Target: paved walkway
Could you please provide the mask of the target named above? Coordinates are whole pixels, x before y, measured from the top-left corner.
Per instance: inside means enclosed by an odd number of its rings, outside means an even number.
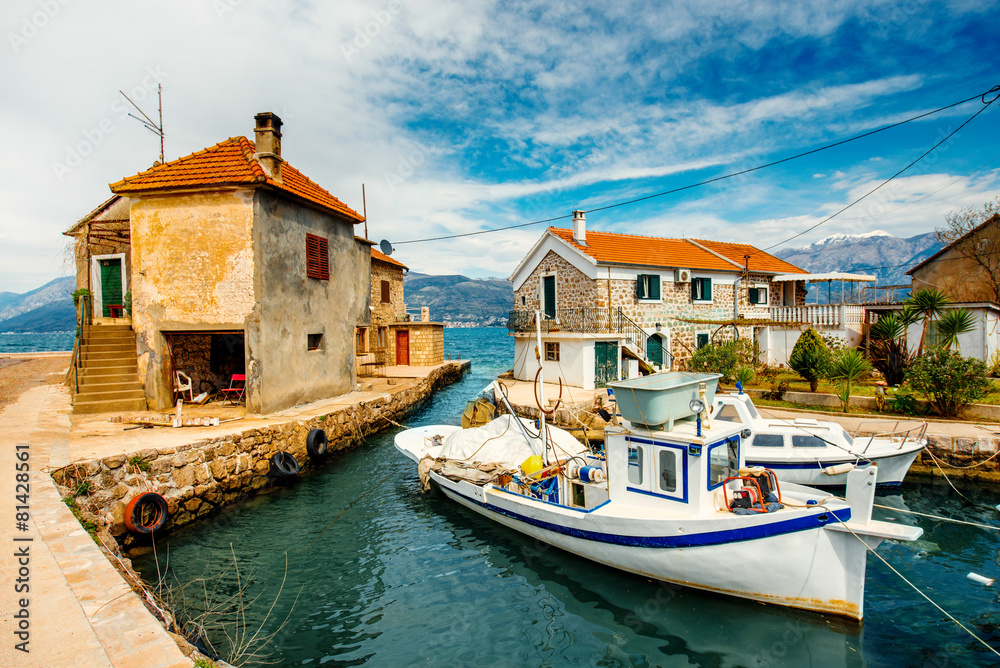
[[[48,471],[52,459],[63,460],[67,458],[70,428],[68,391],[61,384],[31,388],[0,414],[0,570],[3,574],[0,596],[0,666],[76,667],[177,668],[193,666],[62,502]],[[26,532],[16,528],[15,471],[18,452],[29,452],[30,478],[29,498],[30,514]],[[15,649],[22,598],[26,599],[29,628],[28,654]],[[14,587],[20,565],[14,555],[17,550],[28,550],[28,591],[16,594]]]

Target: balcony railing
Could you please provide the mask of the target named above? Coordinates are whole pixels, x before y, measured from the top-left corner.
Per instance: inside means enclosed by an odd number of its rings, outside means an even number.
[[[857,305],[834,304],[830,305],[808,305],[789,307],[770,307],[770,320],[777,322],[802,323],[808,323],[814,325],[841,327],[852,325],[859,325],[863,323],[865,310],[863,306]]]
[[[628,318],[620,307],[610,309],[604,308],[580,307],[578,308],[556,309],[555,318],[547,318],[543,316],[540,324],[542,333],[558,331],[580,333],[613,333],[623,335],[625,344],[645,358],[649,337],[638,324]],[[509,311],[508,328],[510,332],[534,332],[536,328],[535,311],[523,310]],[[672,357],[665,349],[662,354]]]

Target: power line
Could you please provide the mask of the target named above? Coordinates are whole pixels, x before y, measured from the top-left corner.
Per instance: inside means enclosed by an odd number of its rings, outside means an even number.
[[[985,106],[976,115],[987,108],[996,98],[986,103],[985,95],[1000,90],[1000,86],[994,86],[990,90],[924,113],[860,134],[768,163],[668,190],[587,210],[588,213],[607,210],[657,198],[743,175],[778,165],[871,136],[944,111],[977,99],[982,99]],[[419,239],[414,239],[394,242],[394,245],[428,242],[480,235],[531,226],[571,218],[570,213],[544,219],[485,230]],[[825,220],[813,227],[819,227]],[[959,129],[969,122],[968,120]]]
[[[914,160],[874,188],[828,217],[812,226],[782,241],[761,250],[767,251],[793,240],[817,228],[857,204],[893,180],[928,155],[963,128],[989,107],[998,97],[994,98],[988,102],[983,99],[985,105],[954,130]],[[993,87],[989,92],[1000,91],[1000,85]],[[981,97],[985,98],[986,93]]]

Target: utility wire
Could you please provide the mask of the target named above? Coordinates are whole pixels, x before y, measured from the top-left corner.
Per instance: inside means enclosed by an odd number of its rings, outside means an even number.
[[[778,165],[871,136],[944,111],[977,99],[982,99],[985,106],[976,115],[985,109],[997,98],[986,103],[985,95],[1000,90],[1000,86],[994,86],[990,90],[933,110],[857,135],[771,162],[676,188],[587,210],[588,213],[608,210],[676,193],[754,172]],[[428,242],[480,235],[531,226],[571,218],[571,213],[540,220],[485,230],[419,239],[414,239],[394,242],[394,245]],[[813,227],[819,227],[825,220]],[[969,122],[968,120],[959,129]]]
[[[860,202],[883,187],[917,163],[957,133],[991,105],[998,98],[994,97],[990,102],[984,102],[984,106],[954,130],[922,154],[877,186],[847,205],[818,223],[782,241],[762,249],[765,252],[789,242],[819,227]],[[1000,84],[990,90],[1000,90]]]

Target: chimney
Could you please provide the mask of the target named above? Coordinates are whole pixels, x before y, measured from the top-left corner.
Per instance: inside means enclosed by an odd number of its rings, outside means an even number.
[[[573,233],[572,237],[574,242],[580,245],[586,246],[586,227],[585,212],[581,210],[575,210],[572,212],[573,218]]]
[[[267,175],[274,180],[281,183],[281,129],[282,121],[277,115],[271,112],[263,112],[255,115],[255,136],[256,152],[255,156]]]

